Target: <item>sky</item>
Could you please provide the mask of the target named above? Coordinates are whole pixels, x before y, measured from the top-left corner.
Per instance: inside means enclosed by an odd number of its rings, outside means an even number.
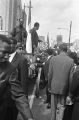
[[[71,42],[75,40],[75,39],[79,39],[79,12],[78,14],[79,10],[79,0],[31,0],[32,6],[33,7],[32,10],[32,27],[35,22],[39,22],[40,23],[40,27],[38,31],[38,34],[41,35],[47,36],[48,32],[49,32],[50,41],[51,41],[55,40],[57,35],[63,35],[63,41],[68,42],[69,38],[69,33],[70,23],[72,20],[71,35]],[[29,0],[22,0],[22,5],[24,5],[24,2],[27,7],[29,4]],[[26,10],[26,14],[28,14],[28,9],[26,6],[25,12]],[[59,29],[60,28],[62,29]]]

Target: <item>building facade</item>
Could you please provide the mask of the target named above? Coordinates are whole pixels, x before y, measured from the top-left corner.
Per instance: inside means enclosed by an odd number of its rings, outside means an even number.
[[[57,45],[59,46],[63,41],[63,36],[61,35],[57,35]]]
[[[9,0],[9,20],[8,29],[9,35],[10,33],[14,27],[18,25],[19,21],[18,23],[20,17],[21,19],[22,16],[22,5],[21,0]]]
[[[9,16],[9,0],[0,0],[0,19],[1,17],[0,24],[0,34],[7,34],[8,30],[8,26]],[[2,21],[1,22],[1,20],[2,20]],[[1,30],[1,28],[2,28],[2,29]]]
[[[22,5],[21,0],[0,0],[0,8],[1,6],[0,15],[0,34],[2,34],[9,35],[11,31],[14,27],[18,25],[18,21],[21,16],[22,18]]]

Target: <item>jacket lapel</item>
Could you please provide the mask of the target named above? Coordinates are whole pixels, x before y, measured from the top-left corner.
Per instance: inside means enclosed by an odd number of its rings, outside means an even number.
[[[11,62],[12,64],[17,60],[18,54],[16,53],[12,61]]]

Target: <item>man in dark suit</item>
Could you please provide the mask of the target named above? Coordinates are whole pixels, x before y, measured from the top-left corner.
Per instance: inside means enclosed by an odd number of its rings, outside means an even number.
[[[70,70],[74,64],[73,60],[69,57],[67,55],[67,45],[64,43],[59,46],[60,52],[60,54],[51,58],[49,68],[48,81],[49,81],[48,85],[49,83],[49,87],[51,90],[51,120],[56,120],[56,113],[57,107],[61,108],[63,109],[65,104],[65,100],[68,90],[69,78]],[[61,113],[61,117],[62,119],[62,115]]]
[[[35,53],[33,52],[37,49],[39,38],[37,32],[36,32],[39,28],[39,23],[37,21],[34,25],[34,27],[30,30],[32,43],[32,53]]]
[[[8,61],[10,50],[11,50],[10,43],[9,39],[5,36],[4,35],[0,35],[0,120],[12,120],[16,120],[16,116],[15,119],[11,118],[14,116],[10,116],[9,111],[11,114],[12,109],[8,109],[11,108],[11,105],[15,104],[15,106],[16,106],[18,110],[21,114],[23,118],[23,120],[33,120],[33,117],[31,112],[29,108],[28,100],[27,100],[25,95],[24,94],[23,90],[22,90],[20,82],[18,80],[18,75],[17,77],[18,73],[17,75],[18,72],[16,68],[10,63]]]
[[[28,64],[28,60],[21,54],[20,53],[21,50],[18,48],[21,48],[21,44],[18,44],[17,46],[17,42],[15,38],[9,38],[11,42],[12,49],[11,53],[12,51],[12,54],[10,54],[9,60],[18,70],[18,79],[21,83],[23,90],[27,98],[28,98],[28,81],[29,83],[28,78],[28,69],[29,65]]]

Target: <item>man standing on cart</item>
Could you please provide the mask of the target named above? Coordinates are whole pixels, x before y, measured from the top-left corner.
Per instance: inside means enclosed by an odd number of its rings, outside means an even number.
[[[37,21],[35,24],[34,22],[34,27],[30,30],[32,43],[32,53],[33,53],[37,50],[39,39],[37,32],[37,30],[38,30],[40,25],[39,24]]]

